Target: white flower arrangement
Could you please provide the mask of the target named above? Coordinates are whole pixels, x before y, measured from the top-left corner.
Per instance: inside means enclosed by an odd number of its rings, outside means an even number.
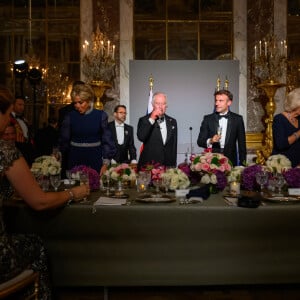
[[[171,182],[170,183],[170,187],[168,187],[172,190],[179,189],[184,189],[186,188],[190,185],[190,181],[188,177],[184,172],[177,168],[170,168],[161,174],[161,177],[169,177]]]
[[[282,172],[291,168],[292,166],[291,162],[285,155],[279,154],[275,154],[277,155],[272,155],[267,159],[266,164],[266,165],[270,172],[278,173],[282,173]]]
[[[48,156],[44,155],[46,156],[41,156],[36,158],[32,165],[31,170],[34,174],[40,174],[46,176],[51,175],[55,175],[60,173],[61,171],[61,163],[53,156]]]
[[[204,174],[201,178],[200,183],[207,184],[217,184],[217,176],[214,174],[209,174],[208,173]]]
[[[228,176],[227,175],[227,180],[229,183],[232,182],[241,182],[241,175],[245,167],[243,166],[236,166],[232,168]]]

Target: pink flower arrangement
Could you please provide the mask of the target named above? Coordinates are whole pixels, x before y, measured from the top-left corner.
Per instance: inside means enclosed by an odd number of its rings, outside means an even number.
[[[192,162],[191,165],[191,169],[192,171],[208,173],[213,173],[216,171],[226,172],[226,173],[231,171],[232,165],[232,164],[228,158],[222,154],[221,153],[217,153],[205,152],[204,154],[196,155],[191,157]]]
[[[130,166],[129,164],[124,163],[114,166],[112,166],[108,171],[111,179],[118,181],[123,180],[128,181],[135,180],[136,178],[136,173],[135,169]]]
[[[199,155],[195,155],[191,157],[191,165],[190,167],[193,172],[199,172],[202,176],[200,182],[204,184],[209,184],[214,187],[218,190],[222,190],[225,188],[227,183],[226,174],[230,172],[232,168],[232,165],[230,161],[227,157],[219,153],[205,152]]]
[[[146,165],[142,167],[141,166],[141,171],[146,171],[151,172],[151,179],[152,181],[161,178],[161,175],[165,172],[166,168],[166,167],[158,163],[153,162],[151,163]]]

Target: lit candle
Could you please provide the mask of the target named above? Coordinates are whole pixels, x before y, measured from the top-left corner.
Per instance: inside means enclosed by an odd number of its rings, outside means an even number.
[[[115,45],[113,45],[112,48],[112,59],[116,58],[115,57]]]
[[[110,52],[110,42],[108,39],[107,46],[107,56],[109,56]]]
[[[254,51],[254,59],[256,62],[257,58],[257,47],[255,44]]]
[[[230,183],[230,193],[234,195],[239,195],[240,193],[240,183],[238,182],[234,181]]]
[[[284,40],[284,56],[287,57],[287,47],[286,40]]]
[[[262,51],[262,43],[260,39],[259,44],[259,54],[261,57]]]
[[[264,45],[265,43],[265,57],[267,57],[267,42],[265,41]]]
[[[284,49],[283,42],[281,39],[280,44],[280,55],[283,56],[284,54]]]
[[[101,56],[103,56],[103,53],[104,43],[102,39],[100,43],[101,45]]]

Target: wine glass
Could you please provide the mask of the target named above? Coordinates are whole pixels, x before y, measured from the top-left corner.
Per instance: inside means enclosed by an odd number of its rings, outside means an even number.
[[[171,182],[171,178],[168,176],[163,176],[162,179],[162,185],[165,189],[165,193],[167,196],[168,192]]]
[[[153,180],[153,185],[154,185],[156,190],[155,191],[157,196],[161,195],[160,194],[160,188],[162,184],[162,179],[160,178],[156,178],[154,179]]]
[[[50,175],[50,182],[55,191],[57,191],[59,186],[60,186],[61,182],[61,176],[60,174],[56,174],[54,175]]]
[[[109,171],[107,171],[103,174],[105,175],[102,177],[103,184],[105,185],[104,188],[105,190],[106,188],[106,195],[109,196],[110,190],[110,175]]]
[[[275,187],[279,188],[278,189],[278,194],[276,195],[281,196],[283,196],[282,191],[283,190],[281,190],[285,183],[285,181],[284,177],[281,173],[277,173],[273,176]]]
[[[268,181],[268,173],[264,170],[261,171],[255,174],[256,182],[260,185],[260,189],[262,195],[263,191],[265,185]]]
[[[223,127],[219,126],[217,128],[217,135],[221,136],[222,134],[222,128]]]

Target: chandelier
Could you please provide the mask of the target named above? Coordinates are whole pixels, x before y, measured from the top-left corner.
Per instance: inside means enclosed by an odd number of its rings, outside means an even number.
[[[112,82],[115,76],[115,45],[112,45],[110,41],[105,34],[101,32],[98,24],[96,31],[91,36],[91,42],[84,40],[83,48],[82,71],[86,78],[87,82],[97,81]]]

